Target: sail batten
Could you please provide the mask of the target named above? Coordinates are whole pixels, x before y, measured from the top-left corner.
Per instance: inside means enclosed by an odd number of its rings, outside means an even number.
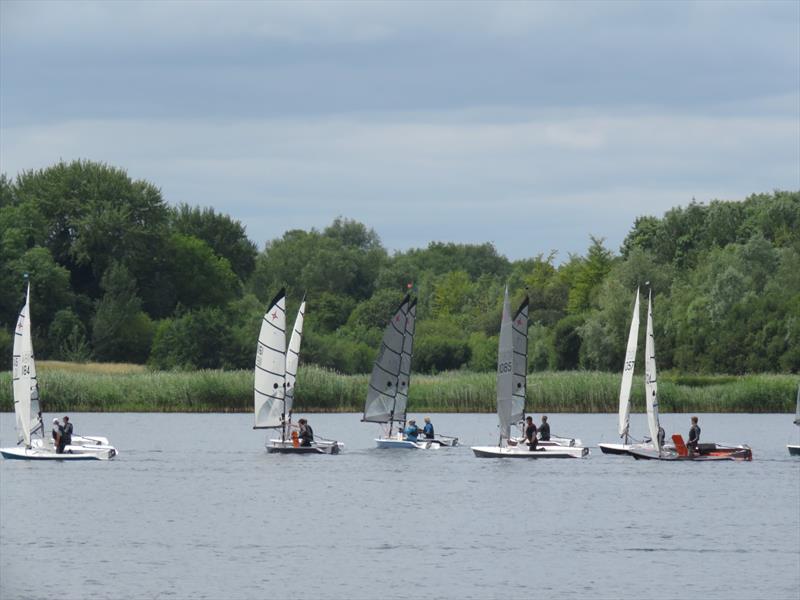
[[[646,351],[645,378],[646,402],[648,426],[652,442],[656,449],[660,450],[658,439],[659,421],[657,380],[655,354],[655,348],[653,330],[652,307],[652,292],[651,290],[648,299],[647,333],[645,353]]]
[[[401,419],[395,412],[403,351],[405,343],[405,334],[409,312],[410,296],[406,295],[387,325],[381,343],[381,347],[375,360],[369,383],[362,421],[385,423],[392,421],[404,420],[404,413]]]
[[[619,434],[622,438],[629,436],[630,416],[630,396],[632,385],[638,343],[639,321],[639,288],[637,288],[635,300],[629,333],[619,397]]]
[[[281,289],[270,304],[263,319],[258,341],[254,373],[254,407],[255,421],[254,428],[277,428],[282,426],[285,418],[286,410],[285,396],[286,392],[285,290]]]

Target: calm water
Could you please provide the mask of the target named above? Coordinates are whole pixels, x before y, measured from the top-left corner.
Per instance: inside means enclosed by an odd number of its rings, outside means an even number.
[[[557,461],[506,461],[474,458],[468,445],[494,443],[494,415],[432,415],[438,431],[460,435],[462,448],[424,452],[382,451],[371,448],[376,426],[359,423],[359,415],[310,415],[315,432],[346,442],[346,452],[338,456],[283,456],[264,453],[264,432],[251,430],[252,415],[73,414],[76,433],[106,434],[122,453],[115,461],[66,464],[0,460],[0,598],[397,598],[627,598],[797,598],[800,591],[800,460],[790,458],[784,444],[800,442],[800,432],[788,415],[700,415],[704,441],[747,442],[755,449],[753,463],[681,464],[636,461],[625,457],[606,457],[594,448],[589,459]],[[587,444],[615,440],[616,415],[550,415],[553,433],[579,435]],[[688,433],[689,415],[663,415],[666,431]],[[13,415],[0,414],[0,445],[14,444]],[[633,430],[644,431],[643,416],[633,415]]]

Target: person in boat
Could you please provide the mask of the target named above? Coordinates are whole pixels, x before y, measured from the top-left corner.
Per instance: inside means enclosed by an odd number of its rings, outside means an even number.
[[[543,415],[541,419],[541,424],[538,429],[539,433],[539,441],[550,441],[550,427],[548,423],[548,416]]]
[[[435,435],[433,426],[431,422],[430,417],[426,416],[424,419],[425,424],[422,430],[423,435],[427,439],[434,439]]]
[[[63,430],[58,418],[53,419],[52,433],[53,443],[57,453],[60,453],[60,443]]]
[[[663,448],[665,443],[665,432],[664,428],[660,425],[659,426],[657,436],[658,446],[659,448]]]
[[[698,424],[698,416],[691,416],[691,422],[692,424],[689,432],[687,444],[687,448],[691,454],[697,452],[701,430]]]
[[[406,428],[403,431],[405,440],[414,442],[418,442],[418,435],[420,434],[421,430],[417,427],[415,419],[412,419],[408,421]]]
[[[314,439],[313,429],[308,424],[307,419],[302,418],[298,421],[299,427],[299,432],[300,446],[307,447],[311,446]]]
[[[536,450],[538,444],[537,437],[537,428],[533,422],[533,418],[527,415],[526,420],[525,439],[531,451]]]
[[[72,439],[73,427],[72,423],[69,422],[69,417],[64,415],[63,419],[62,432],[60,437],[59,448],[58,452],[63,453],[66,446],[71,444]]]

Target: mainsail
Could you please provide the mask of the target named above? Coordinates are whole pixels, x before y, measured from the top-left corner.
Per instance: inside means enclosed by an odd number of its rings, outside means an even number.
[[[258,342],[255,366],[254,391],[255,428],[273,428],[282,427],[285,416],[286,350],[285,327],[286,323],[285,304],[285,289],[281,289],[272,301],[263,318]]]
[[[639,321],[639,289],[637,288],[632,318],[629,333],[619,397],[619,433],[620,437],[627,438],[629,433],[630,417],[630,396],[633,378],[638,341]]]
[[[299,308],[295,322],[286,356],[285,391],[285,411],[290,420],[293,408],[294,390],[299,361],[299,354],[302,336],[306,303],[304,298]]]
[[[401,420],[400,415],[395,414],[396,399],[399,377],[401,369],[401,359],[405,343],[405,334],[409,308],[410,298],[407,294],[385,328],[380,349],[371,374],[364,410],[363,421],[385,423]]]
[[[797,399],[796,408],[796,413],[794,421],[794,424],[800,426],[800,384],[798,387]]]
[[[417,303],[417,299],[413,299],[409,304],[404,333],[403,345],[401,353],[400,368],[394,406],[394,416],[395,420],[405,422],[410,384],[413,349]]]
[[[646,394],[646,404],[649,430],[652,442],[657,450],[660,450],[658,439],[659,422],[658,407],[657,382],[654,339],[653,331],[652,308],[652,291],[650,291],[648,302],[648,308],[646,340],[645,388]]]
[[[512,319],[507,287],[505,288],[498,352],[497,395],[497,410],[502,444],[502,439],[509,439],[511,425],[520,421],[524,417],[526,390],[527,362],[527,333],[529,301],[527,295]]]
[[[40,415],[38,385],[36,374],[31,335],[30,312],[30,284],[28,284],[25,304],[20,311],[16,327],[13,348],[12,369],[13,391],[18,443],[24,442],[27,448],[31,446],[31,437],[38,430],[43,431]]]

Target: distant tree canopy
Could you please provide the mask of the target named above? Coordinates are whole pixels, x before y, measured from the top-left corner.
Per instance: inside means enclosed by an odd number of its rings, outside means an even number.
[[[656,346],[660,368],[696,372],[800,372],[800,191],[756,194],[740,202],[717,201],[674,208],[661,217],[638,217],[618,254],[591,235],[585,256],[571,255],[559,265],[554,254],[510,261],[488,243],[474,245],[438,242],[389,256],[375,231],[362,223],[339,217],[323,230],[289,230],[259,251],[239,222],[210,208],[168,205],[155,185],[130,179],[123,170],[98,163],[78,161],[20,174],[14,181],[0,174],[0,345],[9,358],[13,327],[24,296],[23,272],[31,275],[35,349],[41,359],[147,362],[156,368],[249,368],[253,363],[257,334],[265,304],[281,286],[288,289],[290,323],[304,294],[308,303],[302,359],[348,373],[369,372],[388,316],[410,289],[419,298],[414,370],[428,372],[462,368],[494,370],[504,287],[508,285],[516,304],[527,291],[530,297],[529,369],[581,369],[621,370],[635,290],[642,292],[642,330],[649,289],[653,295]]]

